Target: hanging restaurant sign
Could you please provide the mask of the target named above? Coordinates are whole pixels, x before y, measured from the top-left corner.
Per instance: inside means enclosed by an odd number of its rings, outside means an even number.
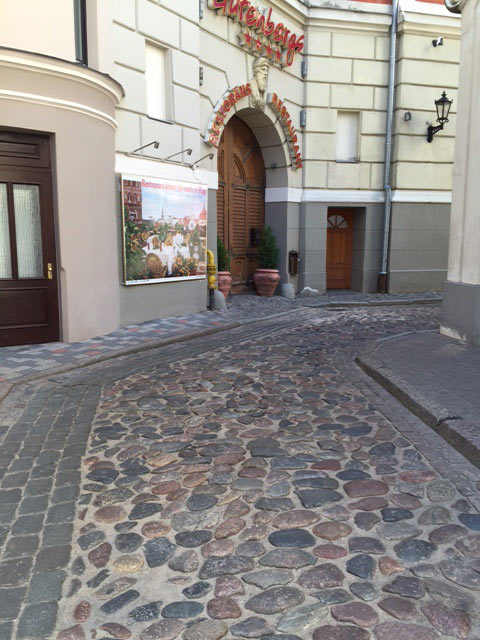
[[[272,8],[266,9],[262,11],[248,0],[208,0],[208,6],[239,23],[242,29],[240,36],[240,42],[243,47],[255,54],[262,56],[283,67],[292,65],[296,54],[301,52],[304,47],[304,37],[291,32],[282,22],[277,22],[272,19]]]
[[[275,93],[268,95],[267,102],[277,115],[278,115],[280,123],[286,135],[292,163],[292,167],[296,169],[301,169],[303,166],[302,158],[298,144],[298,137],[290,115],[283,101]]]

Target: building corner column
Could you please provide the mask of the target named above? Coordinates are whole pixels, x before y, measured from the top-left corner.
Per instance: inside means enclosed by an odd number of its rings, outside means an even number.
[[[448,275],[444,288],[444,295],[440,330],[442,334],[480,346],[480,262],[478,258],[478,248],[480,244],[480,221],[478,214],[480,159],[477,152],[480,145],[480,104],[476,98],[479,89],[478,72],[475,61],[480,59],[480,0],[446,0],[447,9],[455,13],[462,13],[462,33],[457,124],[450,236]]]

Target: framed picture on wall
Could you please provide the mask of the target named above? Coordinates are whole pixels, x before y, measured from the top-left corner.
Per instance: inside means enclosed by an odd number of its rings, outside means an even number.
[[[205,279],[206,269],[207,225],[207,204],[208,186],[201,184],[130,175],[121,175],[124,251],[124,281],[126,285],[134,285],[197,279]]]

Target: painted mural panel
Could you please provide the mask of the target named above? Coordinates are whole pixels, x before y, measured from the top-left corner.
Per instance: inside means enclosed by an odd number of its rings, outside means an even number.
[[[133,285],[205,278],[206,270],[207,222],[207,195],[208,189],[206,185],[138,176],[122,175],[122,197],[124,240],[124,279],[126,285]]]

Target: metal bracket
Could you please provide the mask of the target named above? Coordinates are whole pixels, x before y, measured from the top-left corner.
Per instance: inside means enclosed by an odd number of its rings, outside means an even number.
[[[429,125],[429,126],[427,130],[427,140],[430,144],[433,140],[433,136],[439,131],[444,129],[444,128],[443,124],[441,124],[437,126]]]

